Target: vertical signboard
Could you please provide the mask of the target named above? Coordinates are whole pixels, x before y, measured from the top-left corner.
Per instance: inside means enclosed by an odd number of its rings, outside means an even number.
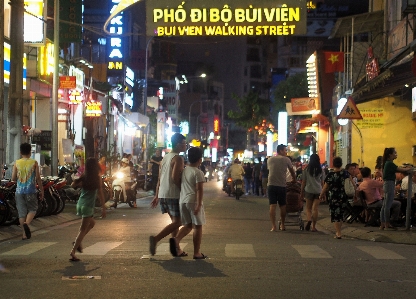
[[[124,40],[123,36],[124,28],[124,13],[122,12],[115,17],[111,19],[109,27],[108,26],[109,31],[112,35],[108,38],[107,43],[107,72],[110,77],[120,76],[124,70],[123,62],[124,62],[123,52],[124,46]],[[117,6],[120,0],[110,0],[109,7],[109,13],[113,12],[113,11]]]
[[[82,39],[82,0],[60,0],[59,4],[60,6],[60,20],[65,22],[60,22],[60,31],[59,38],[61,43],[64,42],[68,43],[75,42],[80,42]]]

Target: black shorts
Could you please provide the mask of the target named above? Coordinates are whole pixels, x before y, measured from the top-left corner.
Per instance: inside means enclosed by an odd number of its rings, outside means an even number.
[[[268,186],[268,193],[269,203],[270,205],[279,203],[279,206],[283,206],[286,205],[286,187],[274,186]]]

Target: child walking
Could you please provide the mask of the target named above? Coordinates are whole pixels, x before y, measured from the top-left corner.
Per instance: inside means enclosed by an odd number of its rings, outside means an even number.
[[[78,235],[73,243],[73,247],[70,253],[71,258],[68,260],[76,262],[81,260],[75,256],[75,251],[82,253],[82,242],[87,233],[94,227],[95,221],[93,216],[96,198],[98,194],[102,208],[102,217],[106,217],[106,209],[104,203],[104,198],[102,190],[102,184],[100,174],[101,169],[96,158],[88,158],[85,164],[85,170],[82,175],[70,185],[74,188],[81,187],[81,193],[76,207],[78,215],[82,216],[82,220]]]
[[[205,214],[203,204],[203,186],[205,179],[203,172],[198,168],[202,162],[202,153],[200,149],[196,147],[193,147],[188,150],[188,157],[189,165],[184,170],[182,174],[181,184],[180,201],[179,201],[181,220],[183,226],[179,231],[176,237],[169,240],[170,244],[170,251],[173,256],[187,256],[187,253],[180,249],[179,242],[193,230],[193,238],[194,250],[193,259],[205,259],[208,257],[200,252],[200,248],[202,236],[202,227],[205,223]]]

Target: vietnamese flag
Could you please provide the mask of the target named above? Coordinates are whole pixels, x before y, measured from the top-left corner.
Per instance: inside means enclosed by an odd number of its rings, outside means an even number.
[[[324,52],[325,62],[325,73],[342,72],[344,71],[344,52]]]

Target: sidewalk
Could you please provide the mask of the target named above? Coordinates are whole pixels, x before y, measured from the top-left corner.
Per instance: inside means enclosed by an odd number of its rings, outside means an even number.
[[[65,208],[63,212],[57,215],[53,215],[49,216],[41,217],[34,219],[30,225],[31,231],[34,232],[39,231],[46,228],[55,226],[74,221],[79,221],[82,219],[76,215],[76,204],[72,203],[67,203]],[[0,226],[0,242],[17,237],[21,237],[22,231],[20,225],[11,225],[9,226]],[[153,193],[145,191],[138,191],[137,195],[137,199],[145,198],[149,197]]]
[[[409,231],[405,231],[405,227],[394,230],[380,230],[379,227],[365,227],[363,223],[357,222],[353,222],[352,224],[346,223],[342,223],[342,236],[348,238],[352,238],[377,242],[394,243],[407,244],[416,245],[416,228],[411,227]],[[335,234],[335,230],[334,225],[331,221],[330,217],[329,208],[327,204],[323,204],[321,203],[319,207],[319,219],[317,223],[318,229],[320,228],[328,231]]]

